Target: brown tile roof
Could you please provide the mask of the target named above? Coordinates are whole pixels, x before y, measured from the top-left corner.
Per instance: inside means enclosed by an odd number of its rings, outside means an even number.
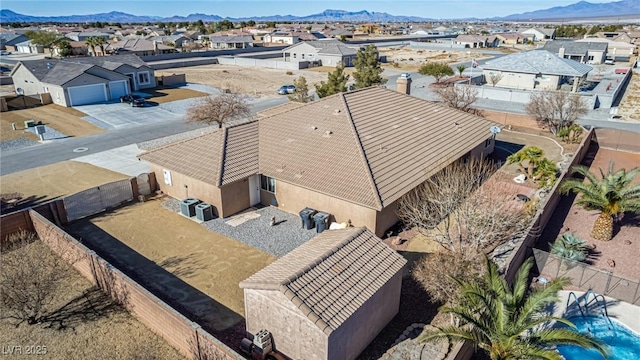
[[[192,138],[166,145],[139,155],[139,158],[215,186],[222,186],[258,173],[258,123],[254,121],[246,124],[227,127],[223,129]]]
[[[257,115],[261,117],[267,117],[279,114],[283,112],[295,109],[299,107],[304,106],[304,103],[289,101],[289,102],[269,108],[258,112]]]
[[[336,329],[403,268],[406,263],[404,258],[385,244],[369,230],[365,228],[350,228],[342,230],[333,230],[325,231],[240,283],[240,288],[249,289],[276,290],[281,292],[327,335]]]

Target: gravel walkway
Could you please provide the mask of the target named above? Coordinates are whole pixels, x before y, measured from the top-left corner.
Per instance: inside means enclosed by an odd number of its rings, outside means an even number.
[[[177,134],[155,139],[139,143],[137,145],[140,149],[145,150],[149,150],[157,148],[165,145],[171,143],[192,138],[212,132],[219,129],[215,126],[210,126],[201,128]]]
[[[16,138],[18,139],[14,139],[0,142],[0,150],[5,151],[15,150],[35,145],[38,145],[38,142],[33,141],[28,139],[20,138]]]
[[[315,230],[306,230],[302,229],[299,216],[282,211],[274,207],[267,207],[256,210],[260,217],[249,220],[236,227],[225,224],[230,218],[221,219],[217,218],[203,223],[203,226],[212,231],[229,237],[235,239],[255,248],[273,255],[277,257],[281,257],[317,235]],[[163,202],[162,206],[169,210],[179,212],[179,201],[176,199],[168,199]],[[278,225],[272,226],[269,225],[271,217],[275,217]]]

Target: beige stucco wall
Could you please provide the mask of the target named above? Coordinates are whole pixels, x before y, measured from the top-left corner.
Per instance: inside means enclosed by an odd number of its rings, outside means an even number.
[[[250,207],[249,190],[248,179],[244,179],[222,186],[220,189],[222,209],[219,216],[223,217],[227,217],[244,210]]]
[[[163,170],[164,168],[155,164],[151,164],[151,171],[155,173],[158,186],[163,192],[174,198],[181,200],[187,197],[194,197],[214,206],[214,215],[219,217],[222,207],[220,189],[214,186],[192,178],[177,172],[167,169],[171,171],[171,185],[166,184],[164,180]],[[187,188],[183,187],[187,184]]]
[[[274,342],[274,347],[280,352],[292,359],[318,360],[329,359],[327,349],[327,336],[284,296],[280,291],[272,290],[264,290],[244,289],[246,328],[247,332],[255,335],[258,331],[265,329],[271,332]]]
[[[68,93],[60,86],[48,84],[44,84],[42,85],[47,87],[48,91],[51,95],[51,100],[52,98],[53,103],[63,106],[69,106],[68,97]]]
[[[368,208],[306,189],[301,187],[278,180],[276,180],[276,195],[262,190],[261,193],[261,203],[265,205],[274,205],[285,211],[296,214],[301,210],[308,207],[334,215],[330,220],[338,222],[346,222],[350,219],[353,225],[357,227],[365,226],[373,231],[376,229],[376,210]]]
[[[491,74],[494,73],[501,73],[502,77],[498,83],[494,86],[506,88],[525,89],[534,89],[534,79],[536,80],[535,89],[544,89],[557,90],[560,83],[560,76],[554,75],[545,75],[541,78],[535,78],[535,74],[531,74],[508,72],[502,72],[494,70],[483,70],[483,74],[488,84],[489,83]]]
[[[335,360],[348,360],[355,359],[374,339],[379,333],[393,318],[398,313],[399,309],[400,297],[403,271],[401,270],[371,297],[352,315],[337,329],[330,334],[329,338],[328,359]]]
[[[24,66],[20,65],[15,71],[12,76],[15,91],[18,93],[17,89],[20,88],[24,91],[24,95],[33,95],[38,94],[44,92],[41,85],[40,81],[28,70]]]

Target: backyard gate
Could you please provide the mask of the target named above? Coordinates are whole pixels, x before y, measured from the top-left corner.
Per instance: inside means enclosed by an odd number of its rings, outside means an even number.
[[[138,191],[140,195],[148,195],[152,193],[151,189],[150,178],[148,173],[143,173],[137,176],[137,181]]]
[[[125,179],[85,190],[81,192],[68,196],[63,199],[68,221],[76,220],[80,218],[98,213],[108,208],[113,207],[133,199],[133,193],[130,179]]]

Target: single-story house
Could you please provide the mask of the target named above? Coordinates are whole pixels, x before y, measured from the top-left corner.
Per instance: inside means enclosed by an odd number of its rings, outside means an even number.
[[[271,44],[287,44],[292,45],[300,41],[298,37],[292,32],[274,32],[276,33],[266,34],[263,37],[263,42]]]
[[[498,78],[499,80],[493,85],[499,87],[521,89],[544,89],[557,90],[563,82],[573,79],[574,86],[573,91],[577,91],[577,87],[581,79],[586,79],[587,74],[593,69],[591,66],[572,60],[560,57],[555,54],[545,50],[534,50],[507,55],[487,62],[482,66],[485,79]]]
[[[531,36],[534,42],[547,40],[551,40],[555,39],[556,32],[555,28],[530,28],[520,32]]]
[[[5,50],[14,52],[18,51],[16,45],[26,41],[30,41],[28,37],[22,34],[4,33],[0,33],[0,50]]]
[[[166,45],[173,44],[177,48],[182,48],[184,43],[193,41],[192,39],[183,35],[179,34],[173,34],[175,35],[163,36],[155,36],[147,37],[146,40],[161,43]]]
[[[53,102],[65,107],[104,102],[117,99],[121,96],[129,93],[133,90],[155,87],[154,70],[146,65],[141,59],[134,55],[123,55],[119,56],[99,57],[81,57],[61,60],[49,59],[19,62],[14,68],[11,74],[16,92],[19,87],[27,95],[34,95],[42,93],[50,93]]]
[[[504,44],[508,45],[523,44],[530,40],[529,39],[527,35],[515,32],[509,32],[505,33],[499,33],[494,35]]]
[[[347,67],[352,66],[357,54],[358,49],[347,45],[342,42],[335,39],[324,39],[322,40],[301,42],[288,47],[282,50],[284,61],[295,62],[302,62],[306,61],[311,62],[317,61],[323,66],[336,66],[340,61]]]
[[[92,31],[84,31],[80,32],[70,32],[64,35],[66,37],[74,41],[86,41],[90,38],[92,37],[101,38],[105,40],[105,41],[110,39],[110,34],[102,32]]]
[[[343,39],[345,40],[350,39],[348,40],[353,39],[354,35],[355,34],[351,31],[345,29],[337,28],[339,29],[335,29],[323,32],[324,35],[329,38]]]
[[[325,360],[351,360],[357,357],[399,311],[403,269],[407,261],[366,228],[348,228],[341,230],[325,231],[240,283],[244,291],[246,331],[253,335],[264,329],[271,333],[275,350],[292,359]]]
[[[15,48],[17,52],[21,53],[30,54],[44,53],[45,51],[44,47],[41,45],[32,44],[31,40],[28,40],[15,44]]]
[[[128,54],[142,56],[146,56],[178,52],[175,48],[167,45],[143,39],[127,39],[108,44],[104,46],[104,51],[110,55],[123,55]],[[99,51],[99,47],[95,50]]]
[[[606,60],[607,48],[608,44],[605,42],[593,42],[589,41],[585,42],[571,41],[561,41],[546,42],[542,49],[553,53],[561,57],[583,63],[596,64],[601,64]]]
[[[225,36],[209,36],[209,44],[210,48],[215,49],[242,49],[246,48],[253,47],[253,36],[249,35],[229,35]]]
[[[479,48],[496,47],[500,45],[500,41],[497,37],[493,35],[489,36],[481,35],[458,35],[456,38],[452,39],[453,44],[462,45],[467,48]]]
[[[586,38],[584,39],[576,40],[576,42],[597,43],[606,43],[607,45],[606,58],[614,60],[616,59],[625,60],[629,60],[632,55],[636,52],[636,48],[635,44],[631,44],[627,42],[618,41],[614,41],[610,39],[606,38]]]
[[[381,87],[373,87],[331,96],[299,106],[281,108],[252,122],[228,127],[201,136],[164,146],[142,154],[138,157],[149,162],[159,181],[160,190],[175,198],[194,197],[213,205],[215,216],[227,217],[258,204],[276,206],[285,211],[297,213],[306,206],[332,214],[332,220],[343,222],[350,220],[354,226],[366,226],[380,236],[398,221],[396,212],[400,198],[449,164],[466,157],[483,157],[493,152],[492,122],[476,116]]]
[[[89,48],[86,43],[85,41],[68,41],[70,48],[71,56],[87,56],[89,53]],[[58,48],[54,48],[53,51],[53,55],[56,56],[60,56],[60,49]]]

